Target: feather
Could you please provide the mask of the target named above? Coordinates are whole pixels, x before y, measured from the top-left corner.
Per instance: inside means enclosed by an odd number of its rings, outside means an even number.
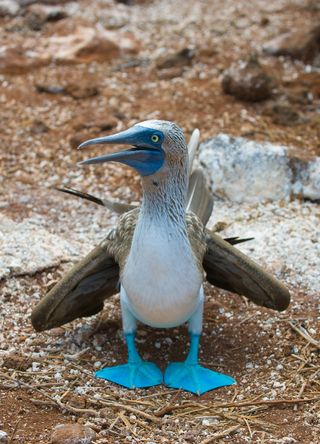
[[[126,203],[108,200],[106,199],[101,199],[97,197],[87,193],[70,188],[54,188],[58,191],[78,197],[95,203],[101,206],[103,206],[112,211],[118,214],[122,214],[136,208],[135,206]]]
[[[189,176],[190,176],[193,169],[193,164],[197,150],[198,150],[200,142],[200,131],[197,129],[195,129],[192,134],[189,141],[188,146],[189,166]]]
[[[99,312],[103,307],[103,301],[107,298],[118,292],[119,268],[113,257],[108,251],[107,243],[105,240],[102,246],[98,246],[73,267],[45,296],[32,311],[31,320],[33,326],[38,332],[59,326],[78,318],[92,315]]]
[[[207,232],[207,250],[204,257],[203,266],[206,273],[206,279],[214,286],[245,296],[257,305],[264,306],[275,310],[282,311],[288,307],[290,300],[290,293],[279,281],[257,264],[237,249],[221,238],[217,234]]]
[[[205,226],[209,219],[212,213],[213,207],[213,198],[207,186],[206,179],[202,170],[197,169],[192,172],[190,177],[188,191],[187,207],[186,211],[196,214]]]

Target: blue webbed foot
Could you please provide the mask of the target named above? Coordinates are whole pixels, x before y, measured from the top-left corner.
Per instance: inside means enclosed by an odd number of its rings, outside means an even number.
[[[231,377],[211,370],[194,363],[191,364],[186,362],[177,362],[175,363],[170,363],[165,372],[164,377],[164,381],[165,385],[171,388],[183,389],[199,395],[211,390],[221,387],[231,385],[237,382]]]
[[[154,363],[141,360],[141,361],[102,369],[96,372],[97,377],[110,381],[131,389],[138,388],[142,388],[154,386],[161,384],[163,381],[163,376],[161,371]]]

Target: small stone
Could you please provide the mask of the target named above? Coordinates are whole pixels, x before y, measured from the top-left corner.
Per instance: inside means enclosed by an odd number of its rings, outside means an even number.
[[[50,129],[43,121],[39,120],[35,120],[32,124],[30,129],[33,134],[40,134],[47,133]]]
[[[268,104],[264,111],[264,115],[270,115],[273,123],[284,126],[293,126],[298,124],[305,123],[307,120],[299,114],[299,112],[294,109],[288,102],[283,102],[273,102]]]
[[[75,119],[73,123],[73,127],[75,131],[80,131],[85,129],[89,129],[95,131],[109,131],[117,126],[118,121],[115,117],[111,116],[105,116],[107,117],[92,115],[87,114],[80,115]]]
[[[8,442],[8,434],[4,431],[0,430],[0,444],[7,444]]]
[[[270,97],[272,92],[272,83],[271,78],[267,75],[256,57],[252,56],[248,61],[239,61],[231,65],[223,74],[221,85],[224,92],[231,95],[240,100],[254,102],[264,100]]]
[[[171,78],[181,77],[183,73],[183,68],[178,66],[174,66],[174,67],[163,69],[161,69],[158,73],[158,75],[159,79],[164,80],[173,79]]]
[[[85,85],[70,83],[65,88],[65,93],[76,99],[82,99],[89,98],[95,96],[99,94],[99,88],[93,85]]]
[[[155,63],[157,68],[161,70],[179,66],[183,66],[190,65],[195,55],[195,50],[190,48],[184,48],[176,52],[171,52],[162,54],[158,56]]]
[[[15,352],[14,352],[5,356],[3,360],[3,366],[9,369],[13,369],[18,370],[25,371],[29,368],[32,363],[30,359],[26,357]]]
[[[65,329],[61,327],[58,327],[54,328],[47,332],[47,334],[54,337],[59,336],[61,336],[65,334]]]
[[[38,4],[34,4],[29,7],[25,17],[26,22],[30,29],[37,31],[41,30],[47,22],[52,22],[60,20],[66,18],[67,16],[66,10],[58,6],[46,5]]]
[[[51,435],[51,444],[91,444],[96,437],[96,433],[90,428],[79,424],[58,424],[54,429]]]

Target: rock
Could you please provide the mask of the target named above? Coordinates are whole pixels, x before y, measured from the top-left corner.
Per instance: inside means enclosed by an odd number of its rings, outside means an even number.
[[[51,436],[51,444],[91,444],[96,437],[96,433],[90,428],[79,424],[58,424],[54,429]]]
[[[25,17],[26,22],[30,29],[37,31],[42,29],[43,26],[48,22],[52,22],[56,21],[61,20],[67,17],[68,15],[66,10],[60,6],[52,6],[48,5],[34,4],[29,7]]]
[[[22,73],[43,66],[47,65],[53,62],[61,64],[80,63],[88,63],[92,61],[96,61],[101,62],[106,61],[123,53],[131,53],[137,51],[138,48],[136,42],[131,38],[127,36],[122,36],[115,32],[107,31],[100,27],[91,27],[78,26],[70,30],[70,34],[62,35],[56,34],[39,40],[36,48],[33,39],[26,39],[21,41],[20,45],[13,45],[9,44],[1,48],[0,57],[0,72],[11,73]],[[66,32],[69,28],[63,19],[60,32]]]
[[[317,64],[315,65],[320,66],[320,25],[309,27],[309,29],[302,28],[291,32],[284,33],[270,41],[263,46],[263,51],[269,55],[278,56],[287,56],[304,61],[306,63]]]
[[[43,134],[49,132],[50,128],[42,121],[40,120],[36,120],[32,122],[32,124],[30,130],[33,134]]]
[[[19,74],[41,67],[46,65],[50,63],[50,58],[39,57],[38,53],[34,51],[30,51],[22,44],[18,46],[10,45],[6,46],[2,46],[0,53],[0,72],[11,74]]]
[[[4,357],[3,362],[3,366],[9,369],[13,369],[23,371],[25,371],[31,366],[32,362],[28,357],[21,355],[16,352],[12,352],[14,353],[10,353]]]
[[[190,48],[184,48],[176,52],[172,52],[161,54],[156,58],[155,64],[158,69],[166,69],[175,67],[179,66],[179,67],[183,66],[190,65],[195,55],[195,50]]]
[[[43,54],[44,57],[48,56],[51,59],[59,63],[87,63],[94,60],[101,61],[107,60],[115,56],[119,55],[120,48],[113,36],[110,32],[100,29],[79,26],[72,34],[60,36],[54,35],[48,38],[46,48]]]
[[[89,98],[95,96],[99,94],[99,90],[97,86],[93,85],[83,84],[77,84],[71,83],[67,85],[66,85],[64,89],[65,93],[76,99],[82,99]]]
[[[63,86],[57,85],[52,85],[36,84],[35,87],[37,91],[37,92],[50,94],[55,95],[59,94],[63,94],[65,93],[65,89]]]
[[[15,1],[13,0],[0,0],[0,17],[11,16],[13,16],[12,17],[17,15],[20,9],[20,5]]]
[[[67,3],[74,1],[75,0],[19,0],[19,3],[20,5],[25,7],[26,6],[33,5],[31,4],[37,3],[49,5],[55,5]]]
[[[102,117],[101,115],[97,115],[93,114],[89,115],[87,113],[83,115],[79,115],[74,121],[72,125],[75,131],[79,131],[83,130],[88,129],[96,131],[108,131],[112,129],[117,126],[118,121],[115,117],[111,116]]]
[[[299,124],[306,123],[307,119],[301,116],[299,112],[295,110],[291,104],[285,101],[281,101],[277,102],[273,102],[267,105],[263,113],[263,114],[271,116],[272,122],[279,125],[288,126],[293,126]]]
[[[183,67],[175,66],[174,67],[163,69],[160,70],[158,74],[159,79],[161,79],[165,80],[174,78],[179,77],[181,77],[183,73]]]
[[[79,84],[70,83],[64,86],[60,85],[48,85],[36,84],[36,90],[41,93],[45,93],[54,95],[61,94],[71,95],[70,96],[76,99],[82,99],[91,97],[95,96],[99,94],[99,90],[97,86],[89,84],[83,83],[85,84],[77,83]]]
[[[39,221],[30,219],[26,219],[18,223],[0,214],[0,280],[11,275],[32,274],[44,269],[57,266],[63,261],[69,261],[77,257],[81,248],[77,243],[73,244],[58,236],[50,233],[39,226]]]
[[[200,145],[199,160],[204,167],[208,174],[212,191],[217,196],[236,202],[261,202],[282,200],[297,196],[312,200],[320,200],[320,157],[307,156],[301,151],[265,142],[258,142],[222,134],[210,139]]]
[[[265,72],[256,57],[252,57],[247,61],[238,61],[233,64],[223,73],[222,82],[221,82],[223,91],[227,94],[229,94],[240,100],[254,102],[264,100],[270,97],[272,92],[272,82],[270,77]]]
[[[9,442],[9,438],[7,433],[4,431],[0,430],[0,444],[7,444]]]

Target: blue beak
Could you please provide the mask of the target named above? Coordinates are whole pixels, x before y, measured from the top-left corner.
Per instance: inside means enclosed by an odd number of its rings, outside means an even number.
[[[165,154],[161,146],[164,138],[163,132],[137,125],[127,130],[113,135],[89,140],[81,144],[79,150],[89,145],[102,144],[120,144],[133,145],[133,148],[119,152],[92,158],[79,163],[82,165],[110,162],[119,162],[127,165],[133,168],[142,176],[152,175],[162,167],[165,159]]]

